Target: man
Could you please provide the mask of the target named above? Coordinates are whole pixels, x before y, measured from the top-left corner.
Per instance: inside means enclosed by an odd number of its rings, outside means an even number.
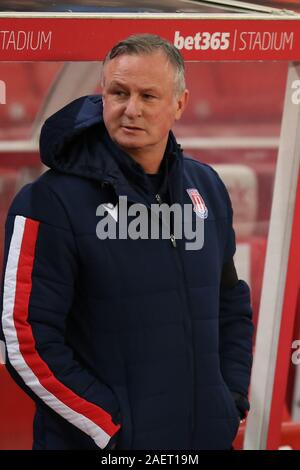
[[[2,327],[7,349],[8,367],[14,378],[36,401],[37,409],[34,425],[34,449],[230,449],[240,421],[249,407],[247,398],[252,356],[252,330],[249,288],[237,278],[233,262],[235,247],[231,207],[227,192],[219,177],[210,167],[184,156],[170,129],[183,113],[188,96],[184,80],[184,64],[179,52],[169,43],[158,36],[137,35],[120,42],[108,54],[104,63],[103,97],[91,96],[76,100],[46,120],[41,135],[41,160],[51,168],[32,184],[25,186],[14,200],[7,218]],[[176,238],[173,219],[169,238],[102,237],[96,227],[105,217],[119,226],[124,215],[116,206],[125,196],[130,208],[137,203],[146,208],[150,218],[152,204],[163,203],[192,206],[193,223],[200,218],[204,225],[204,244],[200,250],[186,250],[186,237]]]

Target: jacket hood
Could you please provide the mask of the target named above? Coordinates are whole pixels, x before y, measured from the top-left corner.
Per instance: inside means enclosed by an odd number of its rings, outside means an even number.
[[[51,168],[65,173],[72,174],[94,179],[100,179],[106,171],[106,158],[101,158],[101,155],[95,158],[100,149],[101,137],[105,130],[102,112],[103,110],[101,97],[96,95],[92,95],[79,98],[70,103],[61,109],[46,120],[42,128],[40,138],[40,154],[42,162],[47,166]],[[105,148],[101,150],[105,152]]]
[[[137,163],[125,152],[116,145],[110,138],[104,124],[102,99],[101,95],[90,95],[79,98],[70,103],[47,119],[42,127],[40,139],[40,153],[42,162],[47,166],[58,171],[100,181],[116,181],[123,186],[129,180],[133,183],[145,183],[146,175],[142,167]],[[165,156],[173,156],[171,164],[178,159],[180,146],[178,145],[172,132],[170,131]]]

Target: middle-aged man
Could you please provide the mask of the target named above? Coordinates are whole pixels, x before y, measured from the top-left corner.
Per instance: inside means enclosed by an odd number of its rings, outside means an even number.
[[[2,328],[7,350],[7,366],[14,379],[35,399],[37,409],[34,424],[34,449],[229,449],[239,426],[249,407],[247,397],[252,357],[252,330],[249,287],[237,277],[233,261],[235,249],[231,204],[226,189],[215,171],[208,166],[184,156],[170,129],[183,113],[188,97],[184,79],[184,63],[177,49],[157,35],[135,35],[119,43],[109,52],[104,63],[103,96],[81,97],[46,120],[41,135],[41,159],[50,169],[34,182],[24,187],[16,197],[9,211],[6,227],[5,265]],[[170,237],[113,236],[126,219],[137,224],[130,209],[136,203],[147,210],[140,222],[145,224],[153,211],[152,206],[164,203],[191,207],[191,221],[205,236],[200,249],[186,249],[187,236],[175,236],[175,211],[169,221]],[[121,209],[121,197],[128,205],[128,215]],[[103,236],[104,220],[107,226],[107,237]]]

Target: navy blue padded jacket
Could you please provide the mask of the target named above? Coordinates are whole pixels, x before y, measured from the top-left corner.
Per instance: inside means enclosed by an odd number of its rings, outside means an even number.
[[[97,208],[102,203],[118,203],[118,196],[127,196],[129,204],[140,202],[148,207],[156,201],[149,180],[142,168],[110,140],[102,120],[102,101],[100,96],[92,95],[74,101],[48,119],[42,128],[40,146],[42,160],[50,169],[18,193],[10,208],[6,224],[5,263],[3,285],[2,334],[7,350],[7,367],[13,377],[36,402],[37,410],[34,422],[34,449],[103,449],[116,443],[116,449],[230,449],[241,419],[232,394],[247,396],[252,360],[252,327],[249,288],[241,279],[234,287],[226,288],[220,283],[223,266],[231,260],[235,252],[235,238],[232,226],[232,209],[226,189],[215,171],[209,166],[184,156],[171,131],[164,159],[168,161],[167,189],[171,203],[191,204],[187,189],[196,189],[204,200],[208,213],[204,223],[204,247],[199,250],[186,250],[184,238],[174,244],[168,239],[100,239],[96,236]]]

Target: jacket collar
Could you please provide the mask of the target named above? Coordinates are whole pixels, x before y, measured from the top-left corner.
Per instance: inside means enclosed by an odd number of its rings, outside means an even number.
[[[117,196],[126,195],[130,201],[145,202],[145,197],[149,204],[153,201],[152,189],[143,168],[116,144],[111,139],[105,127],[103,119],[103,107],[101,95],[91,95],[82,97],[72,102],[47,119],[41,131],[40,144],[41,159],[44,164],[57,171],[90,179],[101,183],[106,182],[110,183],[116,192]],[[170,131],[167,145],[162,164],[164,175],[161,191],[166,191],[176,173],[180,170],[182,163],[182,152],[172,132]]]

